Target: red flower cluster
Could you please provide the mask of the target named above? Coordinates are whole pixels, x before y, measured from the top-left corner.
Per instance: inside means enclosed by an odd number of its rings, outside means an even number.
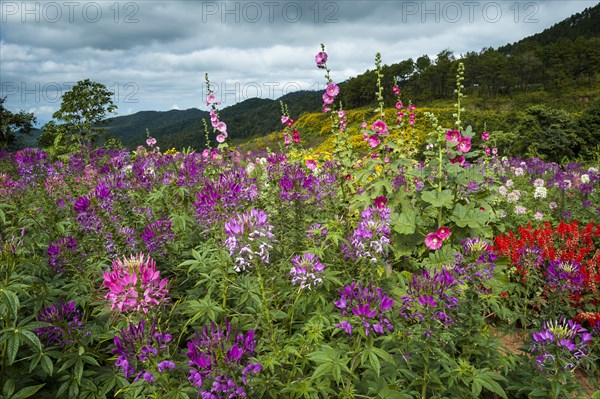
[[[590,223],[580,228],[578,221],[574,220],[570,223],[561,222],[555,229],[547,221],[544,226],[534,230],[531,223],[524,227],[520,227],[517,234],[509,231],[507,235],[502,235],[495,238],[494,250],[498,255],[508,257],[513,265],[517,265],[524,249],[537,248],[541,253],[543,261],[548,262],[557,260],[575,262],[581,265],[584,286],[593,293],[598,293],[600,286],[600,248],[597,244],[600,234],[600,224]]]

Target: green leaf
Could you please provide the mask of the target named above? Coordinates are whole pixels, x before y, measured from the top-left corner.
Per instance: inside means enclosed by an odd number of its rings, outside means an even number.
[[[403,210],[399,217],[395,222],[393,226],[394,231],[400,234],[413,234],[416,229],[416,217],[417,215],[414,209],[409,208]]]
[[[19,300],[16,294],[12,291],[5,288],[1,288],[0,291],[0,299],[9,305],[14,320],[18,319],[17,318],[19,305]]]
[[[446,207],[447,208],[451,208],[453,203],[453,192],[450,190],[443,190],[441,191],[433,190],[431,191],[426,191],[422,193],[421,199],[426,202],[432,204],[436,208]]]
[[[42,368],[48,375],[48,376],[52,376],[53,370],[53,364],[49,356],[46,355],[42,355],[40,360]]]
[[[81,382],[81,378],[83,374],[83,363],[81,359],[78,359],[75,364],[74,371],[74,376],[77,382],[79,383]]]
[[[8,339],[7,345],[8,363],[10,365],[15,361],[20,343],[20,335],[17,333],[13,333]]]
[[[32,346],[40,352],[42,351],[42,345],[38,337],[32,332],[28,330],[19,330],[19,334],[24,338],[26,342],[27,340],[31,346]]]
[[[472,204],[467,205],[457,204],[456,205],[450,218],[459,227],[463,228],[467,226],[474,229],[483,227],[487,220],[487,216],[484,212],[474,209]]]
[[[329,373],[331,369],[331,364],[325,363],[317,367],[313,373],[313,374],[310,379],[316,379],[325,375]]]
[[[2,390],[4,398],[8,398],[13,394],[15,387],[14,381],[12,379],[8,379],[10,380],[7,380],[3,387],[3,390]]]
[[[39,384],[41,385],[37,385],[28,387],[22,389],[9,399],[25,399],[30,397],[40,390],[45,384]]]
[[[377,377],[381,376],[380,375],[380,372],[381,366],[377,355],[372,351],[370,351],[369,354],[369,362],[371,366],[371,367],[375,372]]]

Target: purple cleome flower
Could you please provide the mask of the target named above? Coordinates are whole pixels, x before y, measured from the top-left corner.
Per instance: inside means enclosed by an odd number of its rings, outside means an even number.
[[[52,242],[48,245],[47,253],[49,257],[49,264],[57,274],[65,271],[65,265],[69,264],[81,255],[78,251],[78,245],[77,241],[74,237],[68,236],[62,238],[58,241]]]
[[[250,330],[247,334],[238,334],[226,319],[224,329],[213,323],[205,326],[201,333],[196,332],[195,338],[187,343],[188,351],[186,355],[189,359],[190,373],[188,380],[200,389],[199,396],[203,398],[217,399],[234,398],[245,398],[251,388],[248,380],[261,371],[262,367],[259,363],[252,363],[248,360],[254,353],[256,343],[254,339],[254,330]]]
[[[311,253],[308,253],[296,256],[291,261],[294,266],[290,269],[290,274],[292,277],[292,284],[298,285],[299,283],[301,289],[307,288],[310,289],[313,287],[322,283],[322,279],[317,276],[324,271],[324,265],[321,263],[316,255]]]
[[[564,292],[577,292],[583,288],[583,275],[580,270],[580,264],[573,261],[565,261],[559,259],[551,261],[548,267],[546,276],[548,284],[553,289]]]
[[[56,345],[63,347],[76,343],[84,336],[92,334],[84,329],[85,325],[81,320],[83,315],[81,311],[76,308],[74,300],[70,302],[61,302],[45,308],[38,314],[38,321],[43,322],[50,323],[51,326],[35,328],[35,332],[38,337],[48,345]]]
[[[254,262],[260,261],[266,264],[269,264],[269,251],[272,247],[271,243],[275,241],[272,232],[273,226],[267,223],[267,214],[262,210],[256,209],[252,209],[244,214],[238,214],[225,223],[225,231],[228,237],[225,242],[225,246],[229,249],[231,255],[234,259],[236,271],[240,272],[253,265]]]
[[[382,207],[370,206],[362,212],[362,218],[349,241],[349,245],[342,244],[342,250],[346,258],[355,260],[360,259],[366,259],[372,262],[376,262],[381,259],[384,259],[387,253],[387,249],[390,243],[390,208],[386,207]]]
[[[155,319],[147,330],[146,323],[143,319],[137,325],[130,323],[128,328],[121,330],[118,336],[114,336],[114,343],[116,347],[112,352],[118,357],[114,365],[121,368],[126,379],[133,377],[135,382],[141,378],[149,382],[154,382],[154,375],[148,369],[154,367],[155,362],[159,361],[158,367],[158,371],[162,373],[166,370],[175,368],[175,363],[168,359],[159,360],[169,356],[168,343],[172,341],[172,336],[164,332],[162,333],[157,331],[156,321]]]
[[[165,254],[165,245],[174,240],[175,236],[172,230],[172,225],[168,218],[162,218],[146,226],[141,236],[146,248],[150,252],[161,252],[161,254]]]
[[[360,320],[360,325],[365,328],[365,334],[369,335],[372,330],[379,334],[385,334],[385,330],[389,331],[393,331],[393,325],[386,315],[391,312],[394,301],[389,297],[379,288],[374,286],[372,282],[367,286],[363,287],[360,283],[353,282],[337,292],[341,294],[340,299],[334,303],[342,312],[342,316],[349,316],[351,321],[344,321],[336,326],[343,329],[347,334],[352,334],[353,328],[352,321]]]
[[[531,340],[531,347],[530,351],[536,360],[536,366],[540,371],[544,371],[550,374],[555,374],[559,369],[570,370],[574,369],[582,359],[588,355],[588,346],[593,336],[584,328],[579,324],[571,320],[561,319],[557,320],[552,320],[544,322],[541,330],[532,333]]]

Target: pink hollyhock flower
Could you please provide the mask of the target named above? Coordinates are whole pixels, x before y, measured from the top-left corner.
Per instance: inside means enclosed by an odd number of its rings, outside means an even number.
[[[375,135],[371,135],[368,139],[368,144],[373,148],[377,147],[381,142],[379,136]]]
[[[375,206],[379,209],[383,209],[386,206],[387,202],[387,198],[384,196],[378,196],[380,197],[376,197],[374,201]]]
[[[158,141],[154,138],[148,138],[146,141],[146,142],[149,147],[153,147],[156,143]]]
[[[468,137],[463,137],[459,139],[458,146],[457,145],[458,150],[464,152],[464,153],[468,152],[471,148],[471,139]]]
[[[281,122],[282,124],[286,124],[288,122],[289,118],[288,116],[284,115],[282,116],[281,117]]]
[[[399,88],[397,87],[399,86],[394,85],[392,88],[392,90],[395,95],[399,95],[401,92]]]
[[[216,124],[215,128],[222,133],[226,133],[227,127],[227,126],[224,122],[220,121]]]
[[[403,103],[400,101],[398,101],[395,106],[398,110],[403,108]]]
[[[323,107],[323,112],[326,113],[330,112],[331,110],[331,108],[329,107]]]
[[[341,120],[342,119],[346,117],[346,114],[344,110],[339,110],[338,112],[338,116]]]
[[[482,140],[486,141],[490,140],[490,133],[488,132],[483,132],[481,136]]]
[[[361,128],[364,129],[366,129],[368,125],[366,122],[362,122],[361,124]]]
[[[290,137],[286,134],[285,136],[284,134],[284,143],[285,145],[289,145],[291,142],[291,141]]]
[[[461,166],[464,166],[465,161],[465,157],[461,155],[458,155],[452,159],[450,159],[450,162],[453,164],[458,163],[460,167]]]
[[[323,92],[322,98],[325,105],[329,105],[333,103],[334,100],[335,99],[326,93],[328,92],[324,93]]]
[[[292,133],[293,138],[293,142],[296,144],[298,144],[300,141],[300,136],[299,131],[295,130]]]
[[[207,95],[206,100],[206,104],[207,106],[213,104],[217,104],[216,97],[216,95],[212,93],[211,93]]]
[[[425,243],[427,247],[431,250],[436,250],[442,247],[442,240],[437,233],[430,233],[426,236],[425,241]]]
[[[407,122],[411,125],[414,125],[415,124],[415,120],[413,119],[411,119]]]
[[[492,154],[495,155],[499,154],[498,153],[498,149],[497,148],[493,148],[492,150]]]
[[[448,130],[446,133],[446,141],[452,142],[454,143],[458,143],[461,138],[462,137],[460,132],[457,130]]]
[[[339,93],[339,87],[334,83],[329,83],[326,88],[326,92],[330,97],[334,97],[338,95]]]
[[[449,228],[447,227],[441,226],[443,227],[439,227],[436,233],[440,239],[445,240],[450,237],[451,233]]]
[[[491,149],[488,147],[486,147],[485,150],[485,154],[488,156],[492,155],[491,154]]]
[[[315,57],[315,61],[318,67],[320,68],[324,68],[328,58],[328,56],[326,52],[320,51]]]
[[[105,296],[111,303],[111,309],[118,309],[121,311],[142,311],[146,314],[150,308],[156,307],[163,301],[169,300],[165,297],[168,292],[167,285],[168,279],[160,279],[160,273],[156,268],[156,262],[148,256],[146,257],[141,253],[130,257],[113,261],[111,271],[103,273],[104,281],[104,285],[110,290]]]
[[[306,165],[309,170],[314,171],[317,169],[317,165],[318,166],[316,161],[312,159],[307,159],[306,161]]]
[[[225,142],[225,141],[227,137],[228,136],[224,133],[218,134],[216,138],[217,142],[221,143]]]
[[[371,128],[376,134],[381,135],[386,135],[389,133],[388,128],[385,122],[381,120],[376,120],[373,124]]]

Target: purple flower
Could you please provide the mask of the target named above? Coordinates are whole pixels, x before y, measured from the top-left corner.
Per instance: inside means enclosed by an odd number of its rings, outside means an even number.
[[[299,284],[301,289],[307,288],[311,289],[312,287],[322,283],[322,279],[317,276],[324,271],[324,265],[319,260],[317,256],[311,253],[296,256],[291,262],[294,265],[290,271],[290,275],[292,276],[292,284]]]
[[[374,286],[372,282],[367,286],[363,287],[360,283],[353,282],[337,292],[340,292],[341,298],[333,304],[341,310],[343,316],[350,317],[350,321],[344,321],[336,326],[342,328],[350,335],[353,330],[352,322],[364,327],[366,336],[372,331],[380,334],[384,334],[385,330],[392,331],[393,326],[387,316],[391,312],[394,301],[389,297],[379,288]]]
[[[121,368],[127,380],[134,376],[136,381],[141,378],[147,381],[154,381],[154,377],[147,369],[153,365],[155,361],[159,361],[158,371],[161,372],[167,369],[171,369],[175,367],[174,363],[169,360],[159,360],[169,356],[169,349],[167,344],[172,341],[172,335],[165,333],[161,333],[157,331],[157,324],[155,318],[148,329],[143,318],[137,325],[131,322],[127,328],[123,329],[113,339],[115,346],[113,353],[118,357],[114,365]]]
[[[65,271],[65,266],[70,265],[79,261],[80,261],[81,254],[79,253],[77,241],[74,237],[69,236],[61,238],[58,242],[51,242],[48,246],[47,253],[49,257],[48,263],[57,274]]]
[[[559,259],[551,261],[547,269],[547,273],[546,277],[549,286],[553,289],[564,292],[577,292],[583,288],[583,275],[581,272],[580,264],[574,261],[564,261]]]
[[[530,352],[536,359],[536,367],[541,371],[554,375],[560,370],[572,370],[580,363],[581,359],[587,356],[592,336],[579,324],[571,320],[562,319],[545,321],[540,331],[536,331],[532,333],[530,343],[531,347]]]
[[[172,225],[168,218],[162,218],[146,226],[141,236],[146,248],[150,252],[156,252],[161,251],[162,255],[166,253],[164,249],[166,244],[173,241],[175,235],[172,230]]]
[[[186,355],[189,359],[190,375],[188,379],[194,385],[200,389],[199,393],[202,398],[212,398],[219,399],[245,397],[251,388],[248,379],[259,373],[263,367],[258,363],[251,363],[250,359],[254,353],[256,343],[254,339],[254,330],[250,330],[246,335],[237,333],[226,319],[224,328],[212,323],[205,326],[201,333],[196,332],[195,338],[187,343],[188,351]]]
[[[50,326],[34,328],[36,335],[48,345],[56,345],[63,347],[78,343],[83,337],[92,334],[85,329],[85,325],[81,320],[83,315],[81,311],[76,308],[74,300],[70,302],[61,302],[45,308],[38,314],[38,321],[49,323]]]
[[[372,262],[377,262],[378,260],[385,259],[390,242],[391,229],[390,228],[391,210],[387,207],[370,206],[361,213],[362,219],[354,231],[352,236],[348,240],[350,245],[342,244],[342,251],[347,259],[366,259]]]
[[[256,209],[252,209],[245,213],[236,215],[225,223],[225,232],[228,236],[225,241],[225,245],[229,250],[235,264],[235,270],[240,272],[251,266],[258,261],[269,264],[269,252],[275,239],[272,233],[273,226],[267,223],[267,214],[262,210]]]
[[[90,205],[90,201],[88,197],[86,196],[80,196],[75,202],[73,208],[76,212],[82,213],[87,211],[89,209]]]

